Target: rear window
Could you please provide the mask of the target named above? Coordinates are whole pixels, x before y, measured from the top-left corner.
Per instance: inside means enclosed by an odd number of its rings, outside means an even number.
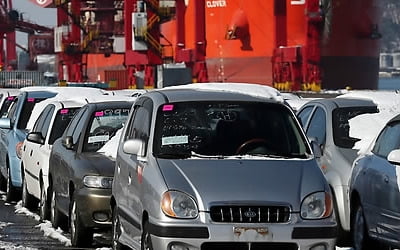
[[[17,127],[19,129],[25,129],[32,113],[32,111],[35,105],[40,102],[46,99],[47,98],[27,98],[24,103],[22,109]]]
[[[88,152],[94,152],[98,150],[114,136],[118,130],[122,128],[127,119],[130,109],[131,108],[113,108],[109,109],[95,111],[92,115],[89,125],[89,130],[86,136],[85,143],[83,147],[83,151]]]
[[[57,113],[53,124],[52,129],[49,140],[49,144],[52,145],[56,139],[60,138],[71,120],[76,113],[79,109],[80,108],[67,108],[63,109],[60,109]]]
[[[353,118],[362,114],[373,113],[378,113],[378,110],[376,106],[367,107],[355,107],[337,108],[333,110],[332,115],[333,123],[332,121],[333,136],[334,142],[336,146],[344,148],[352,148],[356,142],[360,140],[360,138],[354,138],[349,136],[350,129],[349,120]]]

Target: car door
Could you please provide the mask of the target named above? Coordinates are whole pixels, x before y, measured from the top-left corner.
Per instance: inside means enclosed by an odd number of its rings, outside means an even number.
[[[42,154],[43,156],[44,151],[49,151],[48,144],[46,143],[41,144],[36,142],[25,140],[25,144],[23,148],[24,152],[22,159],[24,166],[25,179],[27,183],[28,192],[38,198],[40,197],[40,183],[39,178],[43,163],[44,165]],[[45,143],[51,120],[55,111],[54,105],[48,105],[41,113],[38,118],[31,132],[37,132],[41,134]]]
[[[85,132],[83,127],[86,123],[86,113],[89,109],[86,107],[82,107],[78,112],[71,121],[63,136],[63,139],[71,135],[74,146],[72,149],[67,149],[63,144],[59,149],[58,156],[59,162],[57,168],[57,170],[52,173],[55,177],[55,186],[58,200],[60,205],[60,209],[67,215],[69,208],[69,182],[71,178],[71,162],[77,157],[79,145],[78,145],[81,134]]]
[[[121,197],[118,201],[120,206],[121,214],[125,215],[125,220],[131,221],[133,225],[126,224],[125,227],[127,233],[133,237],[140,235],[140,229],[142,206],[140,200],[141,187],[142,181],[142,174],[147,164],[143,162],[135,155],[126,154],[121,149],[119,152],[117,167],[117,172],[119,177],[117,185],[121,187],[117,189],[122,191]],[[131,139],[140,139],[144,141],[147,146],[150,131],[152,108],[153,105],[151,100],[147,98],[142,98],[141,100],[136,102],[131,119],[125,132],[124,141]]]
[[[388,154],[395,149],[400,149],[400,122],[396,122],[387,125],[380,134],[372,151],[375,155],[370,163],[370,168],[368,168],[366,172],[367,180],[370,185],[371,190],[368,192],[367,199],[370,209],[368,212],[367,216],[371,218],[373,225],[376,225],[376,228],[371,228],[382,236],[387,239],[398,241],[398,237],[400,234],[399,224],[400,226],[400,195],[399,182],[400,166],[390,163],[387,159]]]

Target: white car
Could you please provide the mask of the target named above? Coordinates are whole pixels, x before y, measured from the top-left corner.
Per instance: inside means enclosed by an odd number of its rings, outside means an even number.
[[[47,219],[49,215],[48,195],[47,191],[48,185],[48,181],[49,157],[53,142],[60,137],[78,109],[84,105],[84,102],[55,100],[48,103],[37,118],[23,145],[21,154],[23,174],[22,179],[23,183],[22,198],[22,205],[28,208],[36,208],[40,200],[40,216],[41,220]]]

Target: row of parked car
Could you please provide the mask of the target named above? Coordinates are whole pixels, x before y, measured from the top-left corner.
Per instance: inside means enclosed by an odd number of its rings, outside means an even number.
[[[398,175],[400,168],[400,114],[399,93],[394,91],[382,92],[361,91],[353,93],[341,95],[335,98],[326,98],[313,100],[306,103],[299,108],[297,115],[309,139],[316,142],[321,147],[322,155],[317,160],[331,188],[338,225],[338,246],[344,246],[352,245],[356,249],[390,249],[400,247],[400,230],[398,226],[400,222],[399,195],[400,188]],[[364,129],[374,127],[376,123],[381,124],[376,132],[372,129],[364,133],[350,130]],[[367,146],[355,146],[363,140]],[[366,137],[372,137],[373,140],[368,141]],[[353,134],[359,134],[356,139]],[[356,123],[351,121],[358,119]],[[365,124],[363,128],[360,123]]]
[[[361,156],[352,164],[358,153],[353,148],[358,139],[349,136],[349,121],[358,115],[379,112],[377,105],[371,101],[344,98],[322,99],[308,102],[295,113],[278,91],[264,85],[231,83],[210,83],[179,86],[140,92],[117,92],[83,88],[22,88],[19,94],[7,93],[2,99],[6,108],[2,108],[0,150],[1,187],[6,190],[8,201],[22,199],[23,206],[32,209],[39,208],[41,220],[50,219],[53,226],[71,230],[71,245],[80,247],[92,245],[93,232],[112,229],[112,249],[130,248],[135,249],[292,249],[333,250],[338,240],[344,244],[354,242],[355,250],[373,247],[372,240],[383,239],[386,247],[399,245],[395,223],[399,212],[385,210],[386,223],[370,222],[369,212],[377,214],[378,203],[363,203],[372,192],[371,177],[365,182],[355,180],[367,175],[359,169],[366,162],[386,161],[394,170],[399,155],[394,144],[379,143],[377,160],[365,160]],[[391,179],[393,195],[398,191],[397,181]],[[352,183],[364,183],[369,189],[363,191]],[[390,233],[381,238],[382,226]],[[378,136],[395,140],[390,130],[386,136]],[[391,122],[387,126],[397,123],[398,119]],[[397,209],[395,198],[392,207]],[[382,150],[390,156],[386,159]]]

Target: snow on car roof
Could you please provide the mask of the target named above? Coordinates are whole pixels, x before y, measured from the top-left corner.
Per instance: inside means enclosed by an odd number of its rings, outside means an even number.
[[[375,139],[381,130],[389,120],[398,114],[400,114],[400,92],[396,91],[386,91],[364,90],[355,90],[342,95],[337,98],[343,98],[352,97],[363,98],[371,100],[378,105],[379,113],[359,115],[349,120],[350,128],[350,136],[357,138],[361,138],[361,140],[357,142],[353,148],[358,149],[358,154],[364,154],[369,152]]]
[[[45,88],[37,87],[32,87],[36,90],[46,90],[58,93],[55,97],[49,98],[43,101],[36,104],[32,112],[32,114],[28,122],[27,127],[28,130],[32,129],[35,122],[43,109],[50,103],[54,101],[72,101],[84,104],[89,103],[111,101],[135,101],[136,97],[127,96],[123,95],[111,95],[106,91],[100,89],[88,87],[43,87]],[[27,89],[26,87],[22,89]],[[28,88],[31,90],[31,87]]]
[[[206,90],[225,91],[223,92],[239,93],[249,95],[260,98],[265,98],[274,100],[278,102],[284,102],[284,98],[278,90],[272,87],[266,85],[251,83],[232,83],[230,82],[218,83],[194,83],[190,84],[167,87],[163,89],[187,89]]]

